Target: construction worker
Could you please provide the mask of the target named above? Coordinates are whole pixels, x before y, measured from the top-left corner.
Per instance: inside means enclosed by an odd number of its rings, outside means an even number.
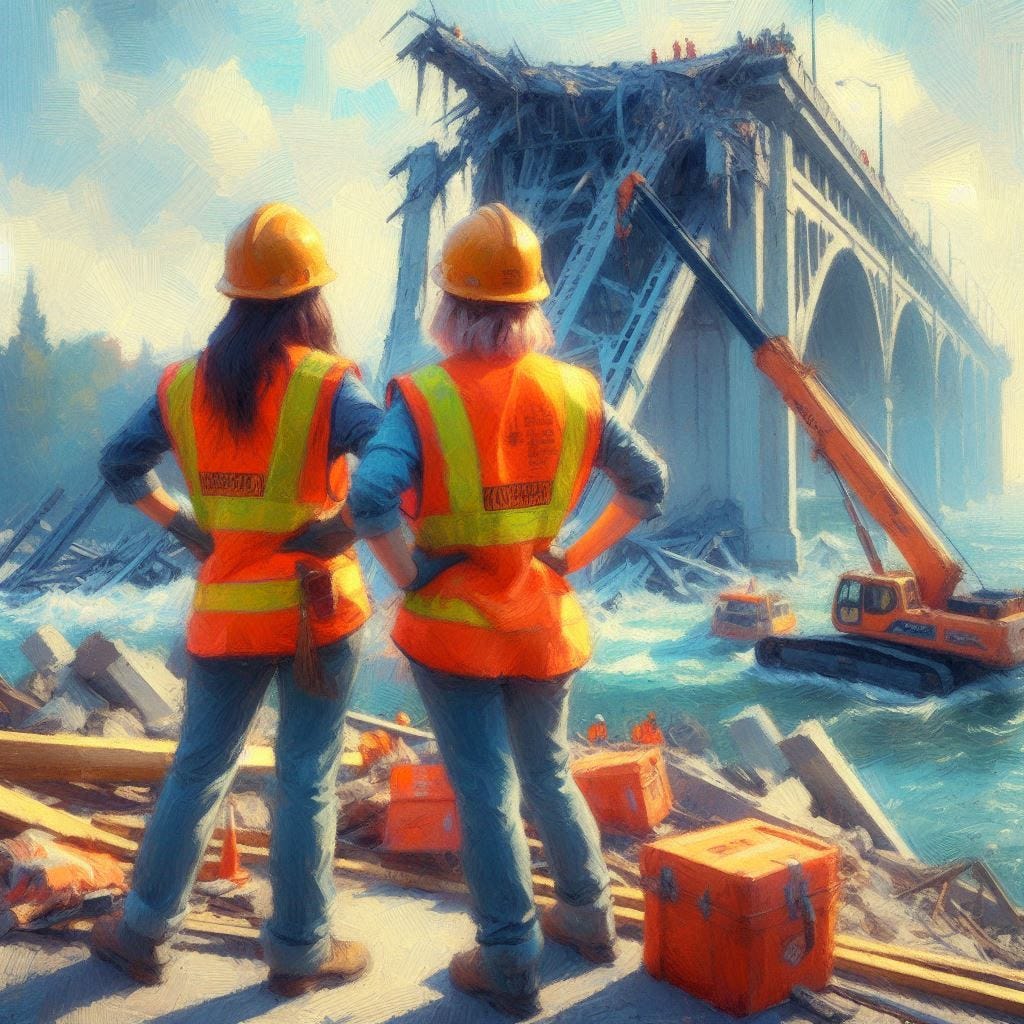
[[[653,65],[657,65],[659,61],[658,54],[656,48],[652,48],[650,54],[650,63]]]
[[[648,745],[663,745],[665,741],[664,736],[657,722],[655,712],[650,711],[644,720],[633,727],[631,734],[632,742]]]
[[[673,60],[678,61],[682,59],[682,47],[678,40],[674,40],[672,46],[673,56]]]
[[[608,730],[604,715],[596,714],[588,730],[588,742],[592,744],[597,744],[607,742],[608,738]]]
[[[696,58],[697,54],[695,43],[690,39],[686,37],[685,44],[685,54],[687,59],[692,59]]]
[[[448,972],[454,985],[517,1017],[537,1011],[542,933],[598,962],[615,959],[615,935],[609,885],[596,824],[569,771],[567,723],[570,679],[591,655],[587,623],[565,575],[585,567],[642,520],[658,514],[665,487],[663,463],[602,401],[599,383],[590,373],[540,354],[553,345],[552,328],[538,305],[548,294],[538,238],[528,226],[499,202],[482,207],[450,230],[433,277],[443,291],[430,331],[447,358],[390,383],[388,411],[353,480],[350,504],[356,528],[406,595],[391,636],[408,659],[458,801],[464,873],[474,896],[478,946],[453,958]],[[617,495],[595,522],[566,552],[552,544],[596,466],[616,484]],[[529,852],[519,812],[520,786],[539,829],[555,879],[558,903],[536,921]],[[409,515],[416,544],[411,550],[399,522],[400,504]]]
[[[103,451],[99,469],[119,501],[130,503],[178,537],[202,561],[186,632],[190,658],[181,740],[139,850],[125,911],[99,920],[92,933],[93,951],[146,985],[160,981],[170,940],[185,918],[187,900],[251,723],[276,675],[280,712],[276,750],[278,783],[269,865],[275,909],[263,929],[262,942],[272,991],[288,996],[357,977],[368,967],[367,951],[361,943],[333,940],[330,927],[336,811],[334,787],[345,709],[359,649],[359,628],[370,614],[363,581],[341,510],[349,486],[345,454],[361,455],[383,415],[361,383],[354,363],[337,354],[331,313],[319,288],[336,277],[315,227],[294,208],[276,202],[257,209],[230,237],[220,289],[232,302],[199,356],[167,367],[153,396]],[[188,488],[191,507],[181,506],[164,491],[152,468],[172,448]]]

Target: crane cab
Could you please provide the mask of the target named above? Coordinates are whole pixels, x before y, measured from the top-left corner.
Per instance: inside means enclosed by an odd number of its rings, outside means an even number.
[[[765,637],[780,635],[791,632],[796,626],[796,619],[789,602],[780,593],[759,591],[750,588],[727,590],[720,593],[713,614],[711,629],[712,636],[739,641],[754,642]]]
[[[847,573],[840,577],[833,605],[832,619],[835,626],[840,632],[891,632],[894,624],[905,619],[903,624],[913,636],[913,616],[923,616],[924,611],[915,577],[905,571],[877,575],[869,573]]]

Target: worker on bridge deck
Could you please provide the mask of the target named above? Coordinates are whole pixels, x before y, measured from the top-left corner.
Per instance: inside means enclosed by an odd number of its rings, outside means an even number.
[[[355,365],[337,353],[331,313],[319,288],[335,278],[316,227],[290,206],[274,203],[257,209],[230,238],[220,289],[232,302],[200,355],[167,368],[154,395],[103,451],[99,468],[114,494],[174,533],[202,561],[186,633],[190,659],[181,739],[141,845],[124,911],[96,922],[93,950],[147,985],[160,981],[169,941],[184,920],[190,892],[254,716],[276,675],[280,710],[276,755],[278,784],[269,865],[275,905],[261,941],[273,991],[288,996],[359,976],[369,963],[365,946],[332,938],[330,923],[336,808],[334,789],[346,705],[359,649],[359,629],[370,613],[366,593],[342,510],[349,484],[345,455],[361,455],[383,415],[361,383]],[[153,470],[163,453],[172,448],[188,488],[191,508],[182,507],[163,490]]]
[[[453,958],[449,972],[455,985],[518,1017],[536,1012],[542,932],[599,962],[615,958],[615,935],[607,873],[596,824],[568,769],[568,700],[571,678],[590,656],[590,634],[581,608],[564,576],[584,567],[642,520],[657,515],[664,492],[664,465],[602,400],[600,385],[590,373],[540,353],[553,344],[552,328],[537,304],[549,294],[536,234],[507,208],[498,203],[482,207],[450,230],[434,277],[444,291],[430,330],[447,358],[391,382],[386,417],[355,473],[350,503],[356,527],[406,595],[391,636],[408,658],[459,804],[464,874],[474,897],[478,946]],[[596,466],[615,482],[618,494],[588,531],[565,552],[552,544]],[[557,905],[536,921],[529,852],[520,816],[520,786],[540,832],[555,879]],[[410,518],[416,546],[411,550],[401,531],[400,505]]]
[[[603,715],[597,713],[589,727],[587,736],[588,740],[591,744],[596,744],[608,742],[608,731],[607,724]]]

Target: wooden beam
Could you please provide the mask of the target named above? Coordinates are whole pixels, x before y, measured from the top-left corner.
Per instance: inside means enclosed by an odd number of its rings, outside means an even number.
[[[996,984],[1004,984],[1010,987],[1024,989],[1024,971],[958,956],[923,951],[876,941],[847,934],[837,934],[836,939],[837,949],[870,954],[904,962]]]
[[[982,1007],[1018,1017],[1024,1015],[1024,992],[1002,985],[997,985],[971,978],[959,977],[943,970],[937,970],[872,954],[841,948],[835,951],[834,968],[873,981],[884,981],[903,988],[969,1005]]]
[[[402,737],[413,742],[427,741],[435,738],[432,732],[410,726],[404,726],[384,718],[357,712],[350,711],[346,713],[346,720],[358,728],[367,729],[381,729]]]
[[[133,857],[137,850],[137,843],[130,839],[98,829],[88,821],[78,816],[45,804],[31,796],[0,783],[0,825],[17,832],[30,828],[40,828],[72,843],[112,854],[120,858]]]
[[[113,738],[82,736],[75,734],[41,735],[0,730],[0,777],[9,781],[55,780],[147,784],[162,780],[173,758],[176,747],[175,741],[143,738]],[[274,749],[267,746],[247,746],[239,761],[239,772],[264,775],[274,772]],[[344,765],[360,766],[363,760],[358,753],[346,752],[341,760]]]

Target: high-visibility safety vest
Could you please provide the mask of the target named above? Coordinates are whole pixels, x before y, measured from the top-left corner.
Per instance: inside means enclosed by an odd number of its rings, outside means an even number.
[[[490,678],[509,676],[549,679],[581,667],[591,655],[589,633],[582,609],[566,580],[533,556],[551,543],[580,496],[593,466],[604,421],[600,385],[590,373],[536,353],[513,360],[458,356],[393,381],[406,401],[418,433],[422,458],[422,481],[417,507],[409,510],[417,545],[430,553],[464,552],[468,557],[404,599],[391,636],[407,656],[433,669],[464,676]]]
[[[359,627],[369,616],[368,598],[353,550],[329,560],[281,550],[282,543],[312,521],[338,511],[348,493],[349,475],[344,457],[329,466],[328,453],[332,399],[347,372],[358,372],[353,362],[296,345],[286,347],[287,359],[275,371],[260,397],[253,429],[241,437],[234,436],[225,418],[210,404],[199,363],[195,358],[167,367],[157,387],[163,421],[184,477],[198,524],[213,536],[214,551],[201,565],[187,629],[187,650],[198,656],[290,655],[296,651],[302,601],[298,563],[329,574],[334,600],[324,612],[323,601],[307,613],[316,646],[336,641]]]

